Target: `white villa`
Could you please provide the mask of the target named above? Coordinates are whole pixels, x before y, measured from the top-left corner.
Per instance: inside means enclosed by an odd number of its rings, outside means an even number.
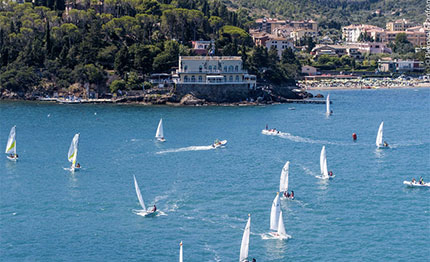
[[[241,57],[237,56],[179,56],[179,67],[174,77],[176,84],[220,85],[248,85],[248,89],[256,89],[256,75],[249,75],[247,71],[243,69]]]

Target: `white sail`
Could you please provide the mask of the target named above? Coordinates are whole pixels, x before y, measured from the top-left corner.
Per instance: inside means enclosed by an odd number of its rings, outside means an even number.
[[[379,127],[377,136],[376,141],[376,146],[378,147],[382,147],[383,145],[383,126],[384,122],[381,122],[380,126]]]
[[[279,235],[279,236],[283,237],[287,236],[287,235],[284,224],[283,220],[282,211],[280,211],[279,216],[279,222],[277,232]]]
[[[154,136],[158,139],[160,139],[164,138],[164,134],[163,129],[162,119],[160,119],[156,133],[156,136]]]
[[[79,138],[79,134],[75,134],[75,136],[74,136],[70,146],[69,148],[68,155],[68,161],[71,162],[72,162],[72,168],[75,167],[77,157],[78,147]]]
[[[280,208],[280,204],[279,191],[273,201],[271,209],[270,224],[270,229],[276,231],[278,228],[279,216]]]
[[[245,228],[244,231],[241,244],[240,255],[239,262],[249,261],[248,260],[249,245],[250,233],[250,227],[251,219],[250,214]]]
[[[280,192],[286,192],[288,191],[288,187],[289,171],[289,161],[287,161],[282,170],[280,180]]]
[[[327,115],[331,114],[330,107],[330,97],[329,99],[330,95],[327,95],[326,104],[326,114],[329,114]]]
[[[179,262],[183,262],[183,245],[181,240],[180,245],[179,258]]]
[[[16,154],[16,126],[13,126],[10,131],[10,132],[7,143],[5,153],[8,154]]]
[[[325,146],[323,146],[321,151],[320,158],[320,162],[321,176],[324,178],[328,178],[328,171],[327,164],[326,153]]]
[[[136,193],[140,204],[142,208],[142,209],[146,211],[146,209],[141,193],[136,179],[134,175],[134,181]]]

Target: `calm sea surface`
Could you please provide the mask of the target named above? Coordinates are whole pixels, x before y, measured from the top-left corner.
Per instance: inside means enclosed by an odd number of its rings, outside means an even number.
[[[184,242],[184,261],[238,261],[241,239],[249,212],[251,217],[250,257],[262,261],[430,261],[430,190],[405,188],[403,181],[421,177],[430,182],[430,89],[415,90],[376,90],[330,91],[334,114],[328,118],[324,115],[325,105],[296,104],[250,107],[161,107],[97,105],[61,105],[41,103],[0,102],[0,147],[4,150],[10,128],[17,125],[17,148],[20,159],[16,164],[1,156],[0,163],[0,261],[177,261],[179,256],[179,241]],[[286,230],[293,238],[286,241],[267,239],[271,203],[278,189],[281,169],[288,159],[290,163],[290,189],[295,191],[297,200],[281,202]],[[162,214],[152,218],[144,218],[133,213],[139,206],[133,184],[133,174],[137,179],[147,206],[155,203]],[[84,168],[73,175],[68,170],[67,152],[74,134],[80,132],[78,161]],[[325,183],[316,178],[319,173],[319,155],[322,145],[326,146],[329,170],[334,170],[335,179]],[[384,121],[384,139],[393,147],[388,150],[375,150],[375,138],[380,121]],[[160,117],[164,122],[166,143],[156,143],[153,138]],[[260,133],[266,124],[283,132],[280,136],[268,136]],[[229,140],[227,147],[213,150],[208,147],[216,138]],[[358,141],[354,143],[351,138],[353,132],[358,134]]]

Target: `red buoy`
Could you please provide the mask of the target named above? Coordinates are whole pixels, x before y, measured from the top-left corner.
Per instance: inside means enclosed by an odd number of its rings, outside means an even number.
[[[356,141],[357,139],[357,135],[358,134],[354,133],[352,135],[353,140]]]

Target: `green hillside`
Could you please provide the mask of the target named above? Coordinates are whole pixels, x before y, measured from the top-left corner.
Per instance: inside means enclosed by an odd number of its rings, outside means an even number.
[[[415,22],[424,22],[425,18],[425,0],[226,0],[225,3],[233,9],[240,8],[248,9],[254,16],[266,16],[277,17],[294,20],[305,19],[311,18],[323,24],[327,23],[334,22],[344,25],[356,23],[368,23],[384,27],[386,22],[402,18],[409,19]],[[379,9],[381,13],[376,12]]]

